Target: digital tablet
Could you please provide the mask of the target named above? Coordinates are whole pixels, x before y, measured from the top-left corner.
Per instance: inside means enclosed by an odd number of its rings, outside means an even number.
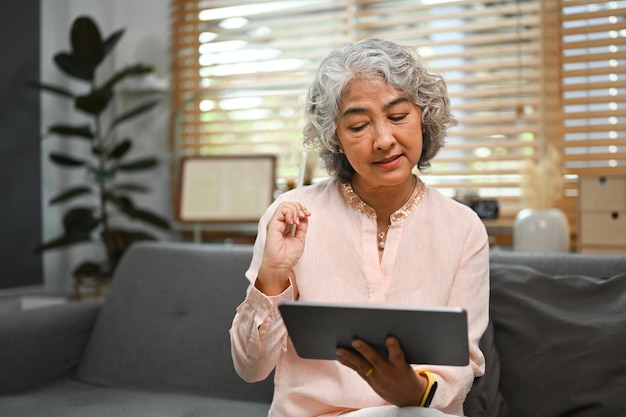
[[[280,302],[278,307],[290,337],[299,356],[308,359],[336,360],[336,346],[351,349],[351,342],[356,338],[362,339],[376,349],[386,358],[387,352],[384,342],[387,336],[392,335],[398,339],[403,349],[408,363],[417,364],[464,366],[469,364],[469,355],[467,321],[466,311],[460,308],[443,307],[431,308],[421,308],[380,305],[329,303],[294,301]]]

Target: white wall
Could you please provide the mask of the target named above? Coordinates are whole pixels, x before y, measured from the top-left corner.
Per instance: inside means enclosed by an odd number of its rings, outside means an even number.
[[[52,58],[59,50],[69,50],[69,30],[74,19],[81,15],[89,15],[97,22],[104,38],[119,29],[125,28],[125,33],[113,54],[104,65],[103,72],[122,68],[127,65],[141,62],[155,66],[157,81],[167,81],[169,77],[169,0],[47,0],[41,2],[41,81],[63,85],[75,89],[87,88],[79,83],[69,83],[53,63]],[[136,198],[136,204],[171,218],[171,208],[169,187],[168,150],[168,105],[166,93],[124,93],[116,102],[117,108],[125,108],[131,101],[159,97],[162,101],[157,109],[126,126],[123,134],[136,138],[133,151],[137,156],[150,155],[159,155],[164,162],[159,169],[132,178],[151,187],[152,191],[149,195]],[[64,208],[49,207],[47,201],[70,184],[85,182],[84,171],[69,172],[52,165],[47,156],[50,150],[65,149],[77,154],[85,149],[84,143],[79,140],[51,138],[42,141],[42,196],[43,240],[47,241],[61,234],[61,220]],[[48,251],[44,254],[45,290],[51,293],[67,293],[72,287],[71,270],[88,255],[103,256],[95,245],[80,245],[73,248]],[[42,94],[41,109],[42,132],[53,123],[80,123],[83,119],[73,110],[68,102],[47,94]]]

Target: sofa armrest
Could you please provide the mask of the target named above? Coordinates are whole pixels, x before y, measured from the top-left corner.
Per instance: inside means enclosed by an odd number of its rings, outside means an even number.
[[[73,302],[63,305],[9,313],[3,315],[0,320],[0,395],[33,387],[69,375],[76,369],[100,309],[100,304],[93,302]]]

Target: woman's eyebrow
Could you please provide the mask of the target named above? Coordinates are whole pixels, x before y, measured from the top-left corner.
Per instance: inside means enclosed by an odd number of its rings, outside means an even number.
[[[402,103],[409,102],[409,99],[405,97],[400,97],[393,100],[389,103],[384,106],[384,110],[388,110],[390,108],[394,106]]]
[[[409,102],[409,99],[405,97],[399,97],[384,105],[383,110],[387,110],[399,104]],[[355,107],[346,109],[342,114],[341,117],[344,118],[351,114],[359,113],[363,113],[367,111],[367,109],[358,107]]]
[[[365,108],[353,107],[354,108],[349,108],[344,111],[341,116],[343,119],[351,114],[360,113],[365,113],[367,110]]]

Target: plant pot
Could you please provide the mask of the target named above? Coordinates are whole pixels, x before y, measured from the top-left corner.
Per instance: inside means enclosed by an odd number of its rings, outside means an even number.
[[[108,289],[109,280],[101,279],[86,276],[74,277],[73,298],[75,300],[92,299],[99,300],[103,299]]]
[[[570,233],[568,220],[563,211],[557,208],[552,208],[548,209],[524,209],[519,212],[515,219],[513,234],[513,247],[514,251],[523,252],[569,252],[570,246]]]

